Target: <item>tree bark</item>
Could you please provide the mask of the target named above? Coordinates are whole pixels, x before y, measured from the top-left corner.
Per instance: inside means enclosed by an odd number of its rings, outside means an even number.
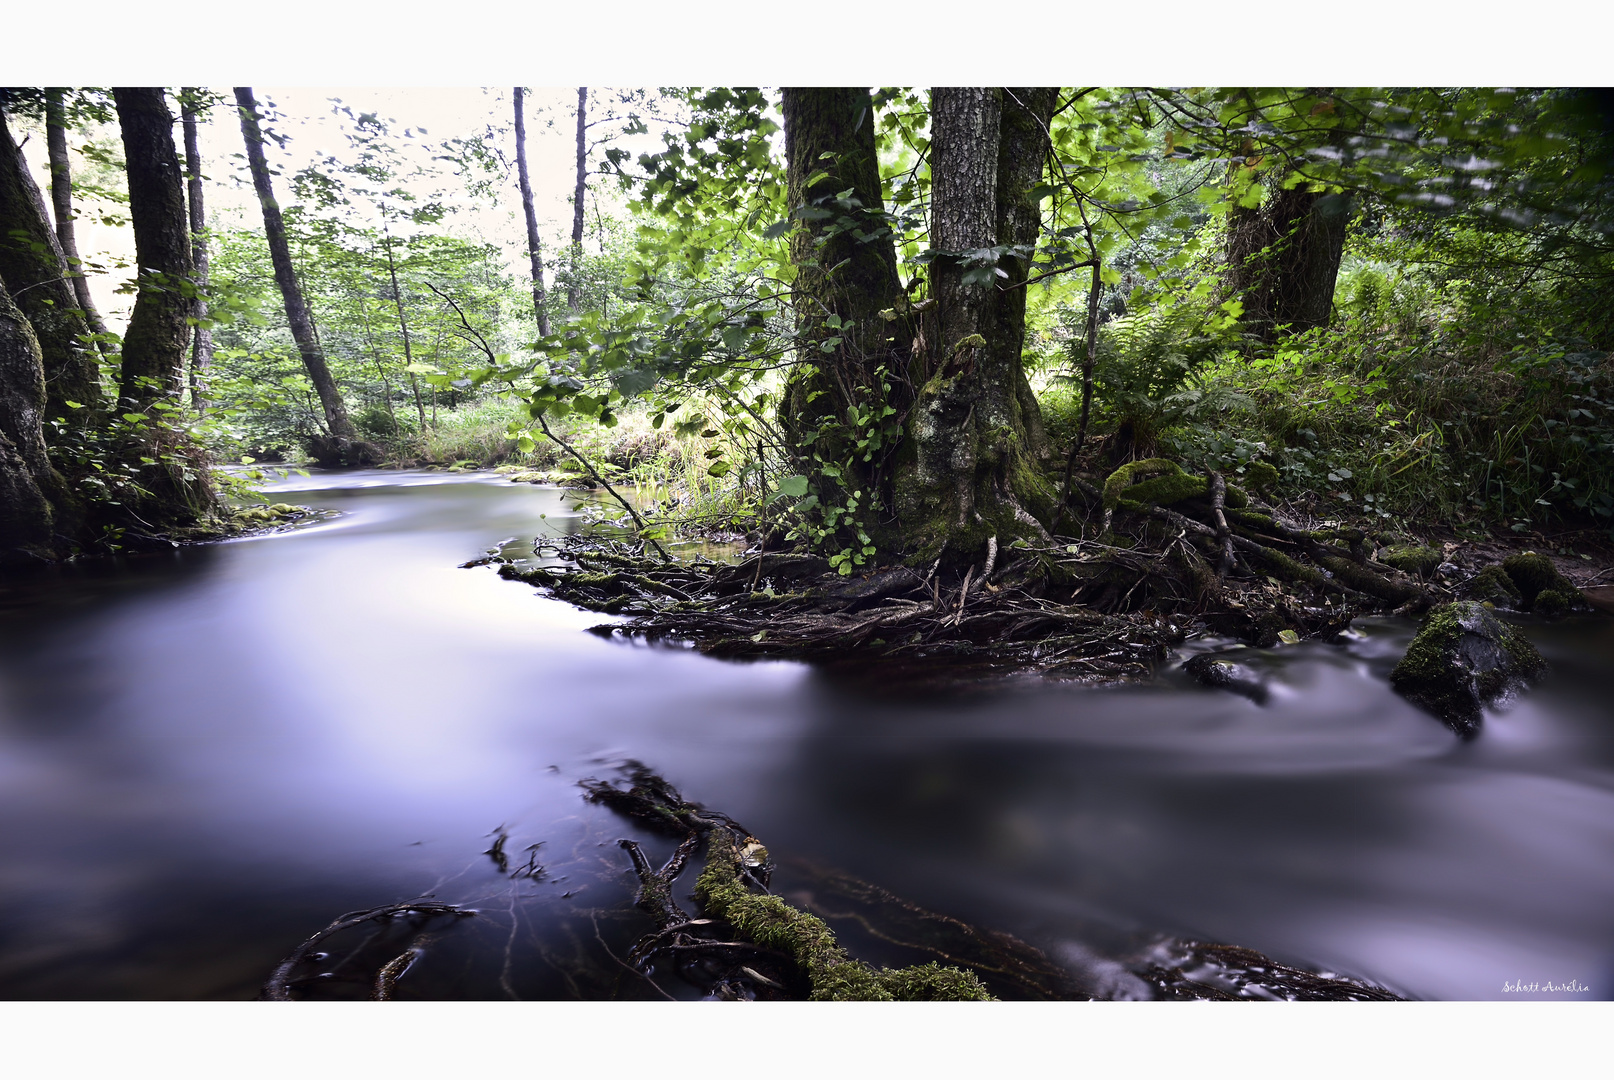
[[[576,121],[576,181],[574,193],[573,227],[571,237],[570,270],[568,285],[568,307],[575,313],[581,309],[581,267],[583,252],[582,248],[586,191],[586,143],[587,87],[579,87]]]
[[[552,331],[546,308],[546,296],[542,272],[541,243],[526,158],[525,97],[524,87],[515,87],[513,91],[514,105],[516,150],[519,184],[527,234],[532,282],[532,293],[539,335],[547,337]]]
[[[78,424],[87,423],[104,408],[98,361],[84,340],[93,332],[80,311],[57,236],[51,228],[21,152],[0,113],[0,278],[33,330],[42,355],[47,393],[47,419],[70,417]],[[76,410],[67,404],[70,400],[86,408]]]
[[[976,562],[995,536],[1001,545],[1016,537],[1047,537],[1040,520],[1051,519],[1056,495],[1039,467],[1046,450],[1038,406],[1026,385],[1021,355],[1024,331],[1024,289],[1007,288],[1025,279],[1023,258],[1011,251],[992,263],[994,276],[983,280],[983,261],[964,258],[982,249],[1035,243],[1039,221],[1038,202],[1028,194],[1041,175],[1055,93],[1045,88],[937,88],[932,91],[931,194],[931,283],[937,311],[924,384],[909,415],[904,455],[896,483],[897,508],[908,550],[921,561],[945,556],[962,564]]]
[[[113,89],[127,165],[131,216],[137,252],[138,292],[124,340],[120,384],[120,407],[138,411],[165,399],[176,403],[181,393],[185,355],[190,342],[190,319],[194,300],[185,293],[194,273],[181,172],[172,135],[173,116],[169,112],[161,88],[122,88]]]
[[[161,528],[190,525],[210,511],[216,499],[198,448],[173,428],[161,404],[179,405],[191,329],[189,321],[194,308],[193,268],[182,173],[173,137],[174,116],[169,112],[162,88],[116,87],[112,89],[126,159],[131,223],[136,245],[138,291],[123,342],[119,392],[119,409],[147,414],[135,446],[125,448],[138,456],[160,458],[157,463],[144,462],[140,474],[141,494],[136,505],[120,507],[141,526]]]
[[[87,323],[96,335],[105,335],[108,331],[93,301],[76,241],[75,216],[72,204],[72,190],[71,170],[67,144],[67,123],[64,88],[48,88],[46,93],[47,145],[51,172],[51,191],[57,237],[65,261],[71,272],[71,284]],[[99,343],[102,353],[107,350],[103,341]]]
[[[1227,238],[1227,291],[1243,303],[1242,323],[1264,341],[1271,341],[1284,325],[1294,334],[1328,324],[1350,213],[1350,197],[1272,185],[1258,208],[1237,208],[1230,216]]]
[[[40,350],[33,328],[0,284],[0,568],[48,556],[54,530],[53,510],[40,485],[40,479],[50,474],[42,428],[46,403],[45,380]]]
[[[314,331],[311,317],[295,274],[280,208],[274,196],[271,177],[263,149],[263,139],[251,87],[234,87],[249,165],[264,217],[265,233],[291,331],[306,369],[320,399],[329,431],[340,447],[358,438]]]
[[[852,408],[888,404],[900,410],[911,400],[908,369],[913,334],[908,305],[899,279],[894,241],[884,221],[872,102],[868,88],[783,88],[782,99],[786,140],[788,200],[793,213],[805,208],[800,228],[791,234],[791,258],[798,271],[791,289],[803,362],[787,383],[779,417],[792,445],[838,463],[849,460],[851,472],[840,486],[879,494],[888,505],[890,481],[883,453],[870,462],[849,454],[851,430],[847,423]],[[885,546],[898,546],[897,538],[885,538]],[[843,205],[836,196],[850,192]],[[813,471],[805,459],[798,466]]]
[[[782,97],[786,139],[788,199],[791,208],[829,209],[836,217],[808,217],[791,236],[791,258],[798,272],[792,287],[798,330],[811,373],[795,382],[787,399],[786,422],[794,429],[858,402],[872,383],[873,371],[882,363],[892,366],[892,375],[904,374],[909,338],[900,330],[907,324],[882,320],[880,312],[906,308],[890,232],[860,241],[836,216],[854,221],[884,212],[871,97],[866,88],[783,88]],[[855,205],[848,211],[829,201],[847,189]],[[839,336],[840,345],[826,354],[818,345]],[[828,400],[816,410],[807,399],[815,395]],[[824,175],[811,185],[806,182],[821,171]],[[872,222],[866,232],[883,231]]]
[[[202,179],[202,162],[199,148],[197,114],[192,96],[198,88],[186,88],[181,99],[188,186],[188,203],[194,278],[198,291],[192,314],[196,320],[190,367],[190,387],[192,406],[200,413],[206,412],[206,390],[205,373],[211,364],[213,347],[210,329],[207,322],[209,311],[206,295],[210,273]]]

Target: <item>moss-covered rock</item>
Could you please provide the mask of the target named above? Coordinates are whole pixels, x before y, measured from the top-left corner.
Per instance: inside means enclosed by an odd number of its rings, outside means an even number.
[[[1441,606],[1429,612],[1403,659],[1390,674],[1391,684],[1400,695],[1436,715],[1461,736],[1469,738],[1478,732],[1483,708],[1504,696],[1519,684],[1538,675],[1545,665],[1539,654],[1523,634],[1508,625],[1482,604],[1468,600]]]
[[[1578,588],[1560,573],[1548,557],[1534,552],[1525,552],[1505,559],[1501,565],[1502,569],[1512,581],[1520,595],[1523,607],[1527,610],[1533,609],[1540,594],[1548,591],[1559,593],[1568,606],[1572,599],[1578,596]]]
[[[1464,583],[1459,590],[1460,596],[1473,601],[1490,603],[1498,607],[1521,609],[1523,603],[1520,593],[1507,573],[1499,566],[1489,566]]]
[[[1558,590],[1542,590],[1536,597],[1531,609],[1534,614],[1546,617],[1557,617],[1569,613],[1575,605],[1575,599]]]
[[[1440,549],[1428,546],[1411,544],[1400,544],[1391,547],[1380,556],[1380,561],[1405,573],[1426,579],[1432,576],[1443,560]]]

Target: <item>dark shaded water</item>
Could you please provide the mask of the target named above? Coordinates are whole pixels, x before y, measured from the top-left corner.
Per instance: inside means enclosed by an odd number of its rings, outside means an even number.
[[[1307,644],[1247,658],[1276,679],[1267,705],[1192,686],[1172,672],[1150,687],[1100,691],[1015,680],[985,692],[920,700],[836,684],[798,664],[724,664],[681,650],[605,641],[582,631],[603,621],[479,569],[455,568],[504,539],[576,527],[572,498],[487,476],[363,472],[283,481],[274,497],[343,511],[342,517],[294,532],[68,571],[0,593],[0,996],[13,999],[251,998],[280,957],[340,913],[427,894],[482,912],[445,929],[399,986],[400,997],[659,996],[610,962],[643,929],[616,839],[631,830],[579,797],[575,782],[633,757],[657,767],[688,795],[741,819],[779,855],[841,868],[933,909],[1021,936],[1090,976],[1107,950],[1158,932],[1230,942],[1428,998],[1614,998],[1614,620],[1598,617],[1526,628],[1553,666],[1550,681],[1488,718],[1483,736],[1467,745],[1389,692],[1384,679],[1411,635],[1410,623],[1368,622],[1346,646]],[[547,868],[539,878],[509,878],[484,853],[502,829],[513,869],[532,856]],[[1508,984],[1577,984],[1589,991],[1512,993]]]

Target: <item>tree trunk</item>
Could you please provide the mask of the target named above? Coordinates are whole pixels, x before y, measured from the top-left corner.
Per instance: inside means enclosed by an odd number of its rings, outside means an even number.
[[[47,145],[51,172],[51,191],[57,237],[65,261],[71,272],[71,285],[87,323],[95,334],[106,335],[107,329],[93,301],[76,242],[75,219],[72,203],[71,171],[67,145],[67,122],[65,106],[65,91],[61,88],[49,88],[46,93]],[[107,351],[105,343],[100,342],[100,351]]]
[[[385,234],[385,247],[394,300],[403,340],[406,364],[405,369],[409,376],[420,421],[422,430],[426,428],[425,412],[418,385],[417,374],[413,371],[412,344],[401,296],[389,230]]]
[[[856,438],[868,429],[851,418],[888,405],[900,411],[912,397],[907,378],[913,327],[898,273],[894,241],[884,220],[871,97],[867,88],[786,88],[781,92],[786,136],[788,198],[793,214],[805,208],[800,227],[791,235],[791,258],[798,271],[792,289],[802,361],[787,383],[780,413],[781,424],[798,457],[797,467],[814,478],[821,502],[839,500],[846,491],[867,492],[862,507],[875,509],[877,517],[889,517],[890,483],[886,446],[870,456],[853,453]],[[843,471],[840,484],[821,472],[825,463]],[[896,536],[876,535],[881,547],[899,546]],[[864,514],[865,527],[881,523]]]
[[[113,92],[126,160],[131,222],[135,238],[139,287],[122,346],[119,409],[146,413],[137,449],[142,456],[161,458],[158,464],[145,463],[138,482],[145,491],[135,506],[122,506],[139,524],[161,528],[190,524],[211,510],[215,498],[196,448],[171,428],[161,404],[178,405],[191,329],[189,322],[194,303],[190,241],[181,170],[173,137],[174,120],[160,88],[114,87]]]
[[[575,313],[581,309],[581,267],[583,252],[582,247],[586,193],[586,143],[587,87],[579,87],[576,123],[576,183],[574,193],[573,227],[571,236],[570,269],[568,285],[568,307]]]
[[[197,88],[187,88],[182,99],[182,113],[188,184],[188,200],[194,278],[198,291],[192,314],[199,324],[195,327],[190,368],[190,388],[192,404],[200,414],[206,411],[206,389],[205,374],[211,363],[213,348],[210,328],[206,322],[209,312],[206,294],[209,281],[209,263],[203,195],[201,155],[199,149],[197,115],[191,95]]]
[[[349,443],[356,443],[357,436],[314,331],[311,317],[295,274],[282,215],[274,195],[255,103],[250,87],[235,87],[235,93],[249,165],[264,217],[265,233],[291,331],[309,376],[320,398],[328,429],[342,456],[349,457]],[[350,463],[360,463],[358,459],[367,455],[360,453]]]
[[[908,550],[921,561],[942,556],[960,564],[978,561],[993,536],[1002,544],[1016,537],[1046,537],[1042,521],[1052,517],[1056,495],[1039,467],[1046,450],[1038,410],[1025,379],[1020,353],[1024,335],[1024,261],[1010,252],[994,262],[966,259],[966,252],[1035,242],[1039,218],[1038,204],[1027,194],[1040,177],[1055,94],[1045,89],[939,88],[932,90],[931,195],[931,283],[937,311],[924,384],[909,415],[904,453],[896,487],[898,512]]]
[[[181,393],[185,354],[190,343],[189,319],[194,301],[185,292],[193,272],[182,179],[172,135],[173,120],[160,88],[113,88],[127,165],[131,219],[135,236],[139,277],[138,292],[124,340],[120,384],[120,407],[138,412],[164,399],[176,403]]]
[[[1227,291],[1243,303],[1242,324],[1262,339],[1270,342],[1284,325],[1294,334],[1328,324],[1350,213],[1350,196],[1309,191],[1299,187],[1284,189],[1276,184],[1270,186],[1260,208],[1238,208],[1230,215],[1227,243]]]
[[[93,331],[80,311],[57,238],[44,213],[42,200],[28,173],[26,164],[0,113],[0,277],[33,330],[42,355],[47,393],[46,418],[73,417],[76,423],[86,424],[104,408],[98,361],[84,340]],[[67,404],[70,400],[86,408],[75,409]]]
[[[46,398],[44,373],[39,346],[32,327],[0,284],[0,567],[29,562],[49,555],[54,531],[53,510],[40,486],[40,478],[50,474],[42,428]]]
[[[515,87],[513,91],[514,105],[516,150],[519,182],[527,234],[532,281],[532,293],[539,336],[548,336],[552,331],[545,306],[546,298],[542,272],[541,245],[526,156],[526,135],[524,111],[525,99],[524,87]]]

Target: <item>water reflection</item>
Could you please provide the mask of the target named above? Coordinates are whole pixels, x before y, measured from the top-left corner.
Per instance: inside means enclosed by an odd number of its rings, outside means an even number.
[[[624,824],[579,801],[575,781],[627,756],[652,763],[688,794],[743,819],[778,851],[837,865],[930,907],[1025,936],[1057,956],[1095,956],[1131,935],[1164,932],[1224,940],[1374,979],[1417,997],[1500,998],[1505,981],[1578,981],[1607,998],[1614,941],[1614,756],[1601,680],[1614,653],[1613,619],[1530,628],[1555,668],[1552,682],[1488,719],[1485,737],[1464,745],[1383,685],[1410,632],[1404,624],[1369,623],[1348,647],[1308,645],[1245,658],[1275,681],[1266,707],[1167,675],[1157,687],[1101,691],[1018,683],[956,699],[894,701],[785,663],[726,664],[679,650],[601,640],[582,631],[607,620],[458,564],[501,542],[577,528],[580,499],[487,476],[366,472],[283,480],[275,497],[341,510],[342,516],[294,532],[60,572],[11,588],[0,611],[0,895],[11,917],[0,931],[0,994],[13,998],[248,997],[292,946],[339,913],[428,893],[483,909],[405,981],[444,996],[657,996],[651,987],[589,983],[566,958],[626,943],[638,932],[615,840]],[[513,853],[542,842],[544,879],[511,881],[482,853],[502,825]]]

